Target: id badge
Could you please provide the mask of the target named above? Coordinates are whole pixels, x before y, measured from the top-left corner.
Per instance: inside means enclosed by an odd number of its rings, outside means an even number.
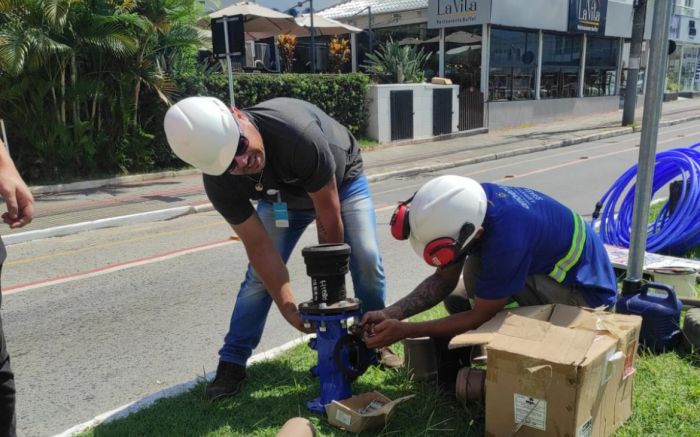
[[[274,203],[273,204],[273,210],[275,222],[275,226],[279,228],[289,228],[289,222],[287,204],[288,203],[279,201]]]

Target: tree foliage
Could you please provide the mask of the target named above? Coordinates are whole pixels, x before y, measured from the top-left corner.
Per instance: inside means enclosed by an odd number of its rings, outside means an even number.
[[[73,178],[145,170],[154,165],[167,165],[172,158],[169,150],[158,150],[150,144],[154,133],[160,130],[167,102],[176,90],[171,77],[174,70],[192,66],[195,51],[200,44],[200,33],[194,24],[201,13],[199,4],[194,0],[96,0],[84,1],[62,0],[0,0],[0,117],[5,120],[12,154],[25,178],[32,182],[65,180]]]

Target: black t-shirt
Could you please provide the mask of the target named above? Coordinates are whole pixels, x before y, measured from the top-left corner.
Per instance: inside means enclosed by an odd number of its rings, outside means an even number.
[[[276,98],[258,104],[243,111],[261,133],[264,144],[266,161],[261,181],[264,188],[261,193],[254,189],[261,175],[232,175],[225,173],[219,176],[203,175],[205,191],[216,209],[230,224],[240,224],[253,214],[252,200],[266,199],[275,202],[278,195],[268,195],[268,190],[279,190],[282,199],[290,210],[308,210],[314,208],[308,193],[316,192],[327,184],[334,176],[339,190],[345,181],[352,180],[361,174],[363,169],[359,147],[355,139],[347,129],[313,104],[300,100],[288,98]]]

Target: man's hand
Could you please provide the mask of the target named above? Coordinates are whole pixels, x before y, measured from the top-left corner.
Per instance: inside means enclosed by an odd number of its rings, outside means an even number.
[[[366,313],[361,320],[360,324],[363,330],[365,337],[373,335],[374,326],[383,321],[392,318],[388,316],[384,310],[376,310],[374,311],[370,311]]]
[[[379,348],[391,345],[392,344],[409,336],[409,323],[400,321],[395,319],[387,319],[373,326],[373,327],[369,334],[365,331],[364,340],[368,348]]]
[[[4,159],[0,160],[0,194],[3,198],[7,206],[7,212],[2,214],[2,220],[12,228],[19,228],[31,222],[34,214],[34,199],[31,192],[19,174],[11,160],[4,149],[4,145],[0,141],[0,145],[3,149],[2,156]]]
[[[308,328],[304,327],[304,322],[295,306],[293,306],[294,310],[289,310],[283,315],[287,322],[293,326],[298,330],[304,333],[312,333],[316,330],[312,327]]]

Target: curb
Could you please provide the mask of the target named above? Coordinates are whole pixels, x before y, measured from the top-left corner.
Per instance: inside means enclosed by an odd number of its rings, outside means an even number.
[[[601,133],[587,135],[582,137],[565,139],[546,144],[521,148],[503,152],[495,153],[453,161],[446,163],[442,163],[391,171],[368,176],[368,182],[376,182],[395,177],[415,175],[421,173],[438,171],[465,165],[480,163],[537,152],[569,146],[623,135],[635,132],[630,126]],[[696,119],[700,119],[699,115]]]
[[[23,232],[7,235],[2,237],[3,242],[8,246],[38,239],[69,235],[87,231],[133,224],[167,220],[191,214],[212,211],[213,207],[211,203],[194,206],[185,206],[127,215],[108,218],[60,226],[32,231]]]
[[[198,169],[177,170],[116,177],[94,180],[52,185],[34,186],[29,188],[33,194],[52,194],[64,192],[99,188],[104,186],[162,179],[172,177],[202,174]],[[553,143],[542,149],[534,150],[538,151],[600,139],[632,132],[641,132],[641,126],[623,128],[601,134],[595,134],[571,140],[567,139]],[[423,143],[438,140],[444,140],[462,137],[466,137],[489,132],[489,128],[481,128],[472,130],[441,135],[434,137],[402,141],[386,144],[386,146],[397,146]],[[700,114],[687,117],[659,122],[659,127],[665,127],[700,119]],[[493,159],[484,159],[479,161],[461,160],[458,165],[444,167],[439,170],[467,164],[492,160]],[[385,178],[402,175],[399,173],[387,172]],[[412,170],[405,174],[415,174],[416,169]],[[382,179],[369,179],[370,182],[384,180]],[[610,132],[618,132],[611,136]],[[599,135],[608,135],[594,138]]]
[[[90,428],[126,417],[150,406],[157,401],[164,398],[177,396],[191,390],[199,383],[211,380],[217,372],[213,371],[208,373],[204,377],[199,376],[189,381],[173,386],[152,394],[141,399],[121,406],[115,409],[99,415],[90,420],[72,427],[64,432],[55,435],[54,437],[70,437],[83,432]],[[290,341],[282,345],[255,355],[249,359],[248,365],[267,360],[272,359],[285,352],[307,341],[314,334],[307,334],[297,339]]]
[[[211,203],[201,205],[181,207],[159,210],[61,226],[33,231],[23,232],[3,236],[3,240],[6,245],[16,244],[31,241],[37,239],[69,235],[81,232],[130,224],[142,223],[172,219],[178,217],[191,214],[212,211],[213,207]],[[488,154],[449,162],[388,171],[367,176],[368,182],[378,182],[394,177],[410,176],[428,172],[439,171],[466,165],[490,161],[569,146],[623,135],[641,131],[641,126],[635,127],[625,127],[604,132],[573,138],[569,138],[542,145],[526,147],[503,152]],[[153,180],[180,175],[199,174],[199,170],[190,169],[186,170],[118,177],[100,180],[80,182],[62,185],[37,187],[32,188],[33,193],[51,193],[60,192],[59,187],[69,190],[87,189],[117,183]],[[696,115],[678,119],[659,122],[659,127],[671,126],[700,119],[700,115]]]
[[[36,186],[30,187],[32,194],[53,194],[57,193],[99,188],[104,186],[130,183],[144,181],[148,181],[180,176],[184,176],[194,174],[200,174],[201,172],[195,169],[186,169],[182,170],[177,170],[125,176],[117,176],[110,178],[96,180],[84,181],[63,184]]]

